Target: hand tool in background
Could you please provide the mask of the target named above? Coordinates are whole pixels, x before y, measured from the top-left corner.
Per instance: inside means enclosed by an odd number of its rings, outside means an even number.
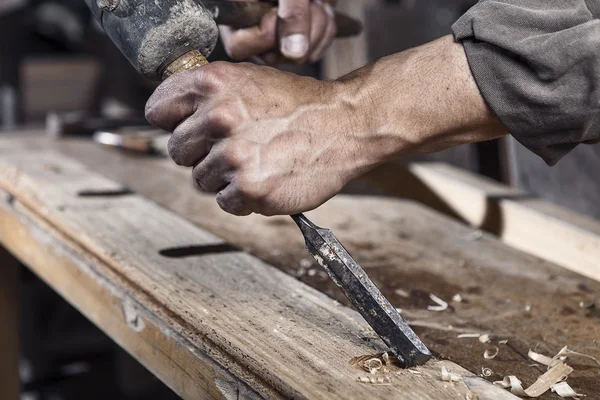
[[[166,0],[158,2],[153,0],[86,0],[105,31],[143,76],[156,79],[165,78],[177,72],[197,68],[207,64],[206,59],[214,47],[218,38],[217,21],[227,21],[235,27],[247,27],[258,23],[261,17],[276,4],[269,2],[219,1],[205,2],[212,5],[210,11],[200,1],[188,0]],[[405,366],[419,365],[431,358],[431,354],[404,320],[330,231],[314,225],[302,214],[292,216],[304,236],[308,250],[342,290],[353,305]],[[361,25],[352,19],[337,16],[338,20],[342,25],[337,27],[341,33],[359,33]],[[250,12],[257,3],[264,10],[255,14]]]
[[[92,137],[93,141],[108,147],[142,155],[165,155],[166,144],[162,143],[171,135],[161,130],[151,127],[124,127],[119,129],[109,130],[99,130],[94,133]]]
[[[93,116],[84,111],[59,112],[49,112],[46,117],[46,132],[49,136],[57,139],[59,138],[75,136],[88,137],[92,136],[96,131],[118,129],[124,127],[144,127],[152,128],[145,118],[141,116],[113,117],[109,118],[105,117]]]

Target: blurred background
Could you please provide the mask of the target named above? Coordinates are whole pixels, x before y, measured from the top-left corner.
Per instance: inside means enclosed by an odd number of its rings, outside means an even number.
[[[145,103],[156,85],[141,78],[93,21],[83,0],[0,0],[0,131],[45,126],[49,114],[72,112],[95,118],[142,118]],[[84,388],[87,399],[168,399],[177,397],[24,267],[22,269],[22,352],[21,375],[24,385],[24,399],[79,399]],[[424,43],[449,33],[452,23],[477,1],[470,0],[340,0],[338,5],[341,10],[364,21],[365,31],[360,38],[339,40],[323,61],[315,65],[281,67],[295,72],[327,79],[334,79],[377,58]],[[424,160],[447,162],[527,190],[577,211],[600,218],[600,189],[593,171],[600,171],[600,146],[582,146],[552,170],[509,138],[496,141],[459,147],[437,154],[419,157]],[[346,190],[351,192],[388,194],[385,184],[363,180],[350,185]],[[222,49],[217,49],[211,59],[227,59]]]

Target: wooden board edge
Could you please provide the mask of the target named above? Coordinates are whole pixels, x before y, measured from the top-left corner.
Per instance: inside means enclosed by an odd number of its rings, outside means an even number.
[[[414,163],[408,165],[407,169],[420,183],[425,186],[447,205],[455,214],[474,227],[488,231],[496,235],[505,243],[513,247],[600,282],[600,222],[554,204],[536,198],[521,191],[444,163]]]
[[[242,395],[249,399],[256,399],[266,397],[276,398],[281,396],[266,387],[260,388],[261,396],[238,378],[228,372],[183,336],[170,324],[165,323],[155,312],[142,305],[142,301],[132,297],[133,290],[127,290],[127,285],[97,258],[81,249],[78,245],[32,214],[11,197],[9,201],[0,203],[0,240],[5,248],[26,265],[65,299],[175,392],[184,399],[236,399]]]

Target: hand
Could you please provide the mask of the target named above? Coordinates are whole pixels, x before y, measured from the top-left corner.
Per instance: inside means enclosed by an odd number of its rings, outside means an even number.
[[[245,60],[254,57],[258,58],[268,65],[272,65],[283,62],[294,62],[298,63],[309,62],[313,63],[318,61],[332,42],[337,32],[333,8],[320,0],[280,0],[278,7],[264,17],[260,25],[256,27],[236,30],[226,26],[220,27],[222,41],[229,56],[235,60]],[[277,38],[280,38],[279,44]]]
[[[253,212],[267,215],[296,213],[315,208],[334,195],[367,164],[372,164],[371,141],[364,133],[370,131],[352,103],[346,103],[344,82],[326,82],[282,72],[272,68],[245,63],[239,64],[215,62],[200,69],[177,74],[164,81],[147,103],[146,116],[151,123],[173,133],[168,146],[170,156],[177,164],[193,168],[192,174],[198,188],[204,191],[217,193],[216,200],[223,210],[236,215],[246,215]]]

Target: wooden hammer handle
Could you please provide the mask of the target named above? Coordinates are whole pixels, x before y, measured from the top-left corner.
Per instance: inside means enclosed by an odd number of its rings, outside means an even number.
[[[212,7],[207,6],[212,11],[217,23],[223,25],[227,25],[237,29],[246,28],[259,25],[264,16],[277,6],[277,3],[265,1],[254,2],[248,1],[239,1],[223,1]],[[347,37],[357,35],[362,32],[362,23],[359,21],[336,11],[335,17],[337,26],[337,37]],[[324,1],[333,5],[334,1],[326,1]]]

